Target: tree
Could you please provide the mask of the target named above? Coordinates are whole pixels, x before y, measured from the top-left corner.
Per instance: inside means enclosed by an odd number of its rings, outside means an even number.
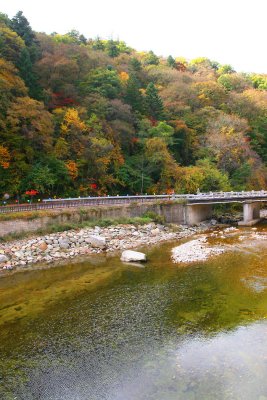
[[[23,40],[17,34],[4,24],[0,23],[0,51],[1,57],[5,58],[7,61],[11,61],[15,65],[17,61],[21,52],[25,47],[25,44]]]
[[[25,16],[24,16],[22,11],[18,11],[18,13],[12,18],[11,22],[11,26],[14,31],[23,39],[27,47],[28,46],[32,46],[35,42],[35,35],[28,21]]]
[[[249,141],[247,135],[248,129],[247,121],[236,116],[228,115],[221,113],[216,120],[211,120],[208,125],[206,137],[206,144],[214,155],[216,159],[218,167],[223,171],[227,172],[231,175],[248,157],[253,157],[253,153],[249,145]]]
[[[20,159],[23,157],[26,162],[32,163],[37,156],[52,150],[52,137],[53,127],[51,115],[45,109],[43,103],[39,102],[28,97],[18,97],[10,106],[7,112],[7,134],[6,138],[10,141],[11,145],[10,149],[15,157]]]
[[[118,47],[118,43],[111,39],[109,40],[108,41],[106,47],[108,55],[113,58],[118,56],[120,52]]]
[[[144,104],[143,97],[140,91],[140,84],[138,80],[134,74],[130,74],[129,79],[127,82],[126,89],[125,98],[126,102],[132,106],[133,110],[141,112],[144,110]]]
[[[174,58],[170,55],[169,57],[168,55],[167,61],[167,65],[172,68],[174,68],[176,66],[176,62]]]
[[[158,65],[159,63],[159,58],[155,55],[153,51],[149,51],[146,55],[144,60],[144,64],[147,65]]]
[[[9,62],[1,58],[0,59],[0,121],[1,119],[1,113],[4,118],[4,123],[6,123],[6,112],[9,106],[11,101],[12,101],[18,96],[26,96],[27,90],[24,83],[20,77],[18,76],[18,72],[16,68]]]
[[[4,169],[5,169],[9,168],[10,164],[11,156],[9,150],[4,146],[0,145],[0,166]]]
[[[137,72],[141,71],[142,67],[142,65],[140,61],[135,57],[132,57],[129,62],[129,69],[133,72]]]
[[[158,91],[154,84],[152,82],[150,83],[149,83],[146,89],[146,93],[145,100],[147,112],[149,116],[157,120],[159,120],[163,118],[164,110],[163,103],[158,93]]]
[[[17,64],[21,78],[23,79],[26,85],[29,89],[29,95],[34,98],[38,98],[37,99],[41,97],[41,89],[37,81],[37,79],[36,75],[33,71],[33,65],[31,59],[30,54],[27,48],[23,48],[20,53],[20,55]]]
[[[149,129],[148,130],[148,137],[154,138],[157,137],[162,139],[167,145],[171,145],[173,142],[173,140],[174,128],[166,123],[161,121],[157,125],[152,127]]]
[[[244,75],[235,73],[229,73],[221,75],[218,79],[218,83],[224,87],[227,91],[231,91],[242,92],[250,87],[251,85],[248,79]]]
[[[121,89],[121,83],[118,75],[116,71],[102,68],[97,68],[88,74],[85,78],[80,84],[81,92],[84,96],[85,95],[93,93],[98,93],[108,98],[112,99],[118,96]]]
[[[46,193],[50,193],[56,181],[56,179],[54,175],[53,175],[48,167],[38,164],[34,166],[33,166],[31,170],[22,182],[21,188],[24,192],[24,190],[34,189],[38,191],[38,192],[42,194]]]

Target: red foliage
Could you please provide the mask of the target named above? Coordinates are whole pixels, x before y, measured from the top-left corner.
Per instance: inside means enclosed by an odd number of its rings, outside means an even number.
[[[33,189],[31,190],[29,190],[24,193],[27,195],[34,196],[39,193],[38,192],[38,191]]]
[[[77,102],[71,97],[67,97],[61,92],[57,92],[59,93],[54,93],[52,94],[50,102],[48,106],[50,110],[51,109],[60,108],[60,107],[69,106],[77,104]]]

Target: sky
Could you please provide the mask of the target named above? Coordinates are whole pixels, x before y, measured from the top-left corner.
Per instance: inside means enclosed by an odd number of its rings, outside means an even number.
[[[100,37],[124,40],[130,46],[139,51],[147,51],[152,50],[158,55],[166,56],[183,57],[190,59],[203,56],[224,64],[231,64],[237,71],[267,73],[266,31],[267,0],[121,0],[0,0],[0,11],[12,17],[21,9],[35,31],[50,33],[55,32],[63,34],[75,28],[88,38]]]

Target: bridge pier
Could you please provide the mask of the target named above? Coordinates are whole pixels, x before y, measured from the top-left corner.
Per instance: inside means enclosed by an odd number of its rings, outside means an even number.
[[[245,202],[247,203],[243,203],[243,221],[239,221],[238,225],[243,226],[250,226],[254,225],[260,221],[260,203],[258,202]]]
[[[187,225],[196,225],[203,221],[204,221],[211,218],[212,216],[212,205],[210,204],[191,204],[193,205],[187,204],[186,207],[185,213],[186,213],[185,217],[185,221]]]

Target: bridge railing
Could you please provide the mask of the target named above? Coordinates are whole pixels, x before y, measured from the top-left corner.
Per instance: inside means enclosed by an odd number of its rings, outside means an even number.
[[[154,195],[121,196],[86,197],[80,198],[54,199],[44,199],[41,203],[14,205],[6,205],[0,207],[0,214],[7,213],[27,211],[33,211],[49,209],[69,208],[96,205],[94,206],[106,205],[127,204],[135,202],[141,203],[150,202],[158,200],[175,200],[202,201],[209,201],[215,200],[224,202],[228,199],[241,199],[239,200],[258,198],[258,199],[265,198],[267,199],[267,191],[261,190],[262,191],[220,192],[215,192],[191,194]]]

